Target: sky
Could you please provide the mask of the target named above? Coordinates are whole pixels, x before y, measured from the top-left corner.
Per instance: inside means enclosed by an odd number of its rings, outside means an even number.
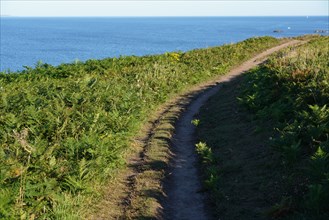
[[[315,16],[329,16],[329,0],[293,0],[289,1],[281,0],[256,0],[252,1],[246,0],[233,0],[229,1],[223,0],[212,0],[208,1],[192,0],[125,0],[118,1],[110,0],[0,0],[1,11],[0,16],[31,16],[35,17],[42,16],[48,16],[52,17],[57,16],[148,16]]]

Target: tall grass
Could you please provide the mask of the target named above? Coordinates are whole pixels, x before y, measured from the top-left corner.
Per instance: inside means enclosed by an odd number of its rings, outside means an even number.
[[[84,207],[90,199],[97,197],[97,187],[107,179],[114,175],[113,171],[125,165],[123,156],[129,145],[131,140],[147,117],[149,113],[174,94],[182,91],[190,86],[215,76],[223,74],[236,65],[249,58],[254,54],[279,43],[280,40],[269,37],[247,39],[237,44],[185,52],[167,53],[162,55],[138,57],[133,56],[64,64],[55,67],[51,65],[39,63],[33,68],[27,67],[23,72],[0,73],[0,219],[80,219],[84,214]]]
[[[296,219],[323,219],[329,217],[329,45],[329,37],[322,37],[311,41],[307,44],[300,47],[287,49],[275,55],[262,67],[250,72],[244,86],[244,92],[241,98],[242,103],[259,118],[273,123],[276,133],[273,139],[273,147],[281,153],[283,165],[290,171],[291,182],[290,187],[291,191],[287,192],[293,202],[290,207],[294,212]]]

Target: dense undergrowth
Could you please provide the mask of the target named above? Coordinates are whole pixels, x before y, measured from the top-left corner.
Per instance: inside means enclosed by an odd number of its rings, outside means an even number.
[[[55,67],[47,64],[37,64],[35,68],[26,67],[24,71],[16,73],[0,73],[0,219],[81,219],[85,214],[84,208],[98,195],[98,190],[105,181],[115,174],[114,170],[125,165],[124,155],[128,148],[131,140],[147,117],[149,113],[173,95],[186,89],[190,86],[215,76],[226,73],[229,69],[250,57],[254,54],[279,43],[280,40],[269,37],[251,39],[232,45],[190,51],[185,53],[167,53],[163,55],[138,57],[133,56],[64,64]]]
[[[234,203],[247,195],[255,198],[250,200],[263,202],[260,207],[253,207],[257,216],[247,218],[246,213],[235,214],[240,218],[249,219],[261,218],[303,219],[329,219],[329,45],[329,37],[313,37],[305,38],[310,40],[307,44],[282,50],[271,56],[267,62],[250,71],[239,80],[235,97],[239,105],[232,105],[232,100],[227,99],[219,94],[204,107],[197,119],[197,131],[199,142],[196,146],[196,150],[201,158],[203,166],[205,187],[210,191],[215,214],[219,218],[225,216],[229,219],[238,219],[224,214],[228,212],[233,214],[246,208],[239,204]],[[253,170],[237,172],[232,168],[242,162],[236,161],[223,161],[241,158],[233,154],[249,151],[255,153],[254,149],[240,150],[248,147],[258,149],[259,156],[246,153],[248,160],[257,160],[264,164],[260,168],[251,166]],[[236,180],[227,184],[222,181],[234,180],[235,175],[240,177],[251,176],[248,180],[253,181],[245,184],[260,184],[251,187],[256,187],[257,191],[252,196],[237,188],[244,186],[243,180]],[[226,196],[230,193],[241,193],[231,203]],[[254,162],[249,161],[236,169],[241,170]],[[222,115],[229,110],[233,111],[232,116]],[[228,140],[233,141],[237,146],[229,145]],[[237,190],[229,193],[224,190]],[[246,133],[239,133],[239,128]],[[229,134],[225,129],[232,130]],[[226,117],[233,117],[231,121]],[[256,175],[262,172],[262,176]]]
[[[287,218],[306,219],[328,219],[329,215],[329,45],[329,37],[323,37],[311,41],[303,46],[284,50],[271,57],[265,65],[247,74],[247,79],[244,85],[244,90],[240,100],[252,112],[260,119],[273,123],[276,133],[272,140],[273,148],[282,154],[282,162],[288,173],[291,180],[287,190],[286,202],[283,207],[279,205],[277,212],[284,210],[287,214]]]

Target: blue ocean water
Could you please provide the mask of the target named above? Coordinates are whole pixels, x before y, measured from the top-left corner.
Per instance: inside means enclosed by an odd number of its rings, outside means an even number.
[[[196,48],[215,46],[240,41],[250,37],[259,36],[266,36],[287,37],[314,33],[316,29],[328,30],[328,17],[200,17],[159,17],[139,18],[127,17],[115,18],[111,17],[93,18],[33,18],[1,17],[0,24],[0,59],[0,70],[22,70],[24,65],[33,67],[38,61],[55,65],[65,62],[84,61],[88,59],[97,59],[125,55],[136,55],[157,54],[170,51],[185,51]],[[273,33],[277,29],[281,29],[283,33]]]

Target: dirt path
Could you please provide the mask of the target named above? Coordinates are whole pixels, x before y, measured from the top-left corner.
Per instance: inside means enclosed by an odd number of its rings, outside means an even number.
[[[194,146],[195,142],[194,138],[195,126],[190,123],[198,112],[201,106],[212,96],[218,92],[223,82],[226,82],[263,62],[267,56],[283,48],[301,43],[300,41],[294,40],[270,49],[262,53],[247,61],[213,83],[213,86],[206,90],[191,102],[188,106],[185,111],[180,117],[176,124],[175,130],[175,134],[172,139],[174,155],[170,174],[167,180],[166,189],[167,197],[163,204],[163,219],[177,219],[182,220],[186,219],[191,220],[201,220],[210,218],[207,214],[204,205],[205,195],[201,191],[201,184],[199,178],[197,164],[197,158]],[[211,86],[210,84],[205,86]]]
[[[195,128],[191,123],[191,121],[202,105],[212,96],[218,92],[223,82],[226,82],[264,61],[268,55],[285,47],[302,43],[299,41],[293,40],[278,46],[270,49],[258,55],[229,72],[228,74],[217,79],[198,85],[164,105],[163,110],[150,115],[150,120],[141,131],[141,137],[137,138],[133,144],[129,158],[129,166],[118,174],[114,184],[109,184],[109,186],[103,193],[102,202],[95,207],[100,211],[91,216],[90,219],[143,219],[194,220],[210,219],[204,206],[205,195],[200,191],[202,190],[197,167],[197,159],[194,149],[194,141],[193,137]]]

